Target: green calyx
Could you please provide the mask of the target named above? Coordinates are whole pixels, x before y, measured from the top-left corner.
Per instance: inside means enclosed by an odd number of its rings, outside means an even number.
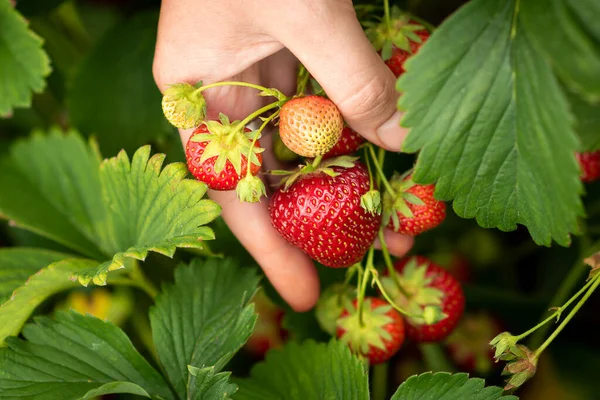
[[[318,301],[315,309],[315,313],[318,323],[324,331],[334,336],[336,333],[336,329],[337,321],[344,309],[351,309],[352,305],[352,299],[355,298],[355,291],[353,287],[339,283],[330,286],[324,291]]]
[[[370,346],[385,350],[385,346],[384,341],[390,341],[392,338],[390,334],[384,327],[393,322],[392,318],[386,315],[393,308],[388,305],[371,309],[371,299],[366,298],[363,305],[362,324],[360,323],[358,310],[353,306],[347,309],[349,314],[337,320],[337,326],[345,331],[340,340],[347,344],[356,353],[367,356]]]
[[[241,125],[241,121],[230,122],[227,116],[220,114],[220,122],[216,121],[204,121],[210,134],[205,134],[192,136],[190,140],[194,142],[209,142],[201,156],[200,163],[203,163],[210,158],[217,157],[214,166],[214,170],[216,174],[222,173],[228,160],[233,166],[235,171],[238,175],[242,175],[242,157],[249,157],[248,162],[260,166],[261,164],[256,154],[262,153],[264,149],[252,145],[252,142],[259,133],[258,131],[244,132],[244,126]]]
[[[300,165],[295,171],[275,170],[268,172],[274,175],[280,175],[285,177],[280,181],[280,185],[284,185],[283,190],[284,191],[288,190],[294,182],[296,182],[299,178],[315,173],[324,173],[332,177],[340,175],[333,170],[333,167],[351,168],[355,166],[355,163],[360,157],[340,156],[320,162],[320,158],[316,158],[312,163],[308,163],[304,165]]]
[[[366,212],[379,215],[381,212],[381,196],[379,190],[371,190],[361,196],[361,206]]]
[[[494,359],[499,360],[510,361],[514,360],[523,356],[524,354],[521,349],[517,346],[518,338],[514,336],[508,332],[504,332],[494,337],[490,342],[490,346],[495,349]]]
[[[385,61],[391,58],[392,50],[393,46],[411,53],[410,42],[421,43],[422,41],[416,31],[426,30],[425,26],[411,22],[414,18],[409,14],[401,10],[397,7],[392,7],[391,20],[389,26],[384,19],[377,23],[365,23],[367,36],[377,51],[382,51],[382,57]]]
[[[504,390],[509,391],[513,390],[521,386],[536,374],[537,366],[537,358],[534,353],[525,346],[521,345],[517,345],[519,357],[507,364],[502,372],[502,376],[508,376]]]
[[[165,118],[174,126],[181,129],[188,129],[197,127],[206,118],[206,102],[204,96],[196,89],[203,84],[200,81],[196,86],[186,83],[179,83],[171,85],[165,90],[162,100],[162,108]]]
[[[444,298],[444,292],[431,286],[432,278],[426,276],[428,263],[418,264],[416,256],[409,259],[401,274],[397,272],[396,276],[400,285],[408,295],[408,297],[401,292],[391,276],[386,276],[381,278],[381,282],[384,289],[397,305],[407,310],[410,315],[409,319],[413,325],[430,325],[441,321],[448,316],[440,309]]]
[[[251,174],[247,174],[244,178],[240,180],[236,186],[236,193],[239,200],[243,202],[254,203],[260,201],[261,197],[266,197],[266,189],[261,179]]]
[[[394,192],[393,194],[386,191],[383,200],[383,221],[386,225],[391,219],[395,230],[400,229],[400,222],[398,214],[399,213],[407,218],[414,218],[414,215],[408,204],[417,205],[423,205],[425,204],[423,200],[417,196],[407,191],[417,184],[411,179],[407,179],[408,175],[413,171],[409,171],[401,175],[394,175],[390,181],[390,185]]]

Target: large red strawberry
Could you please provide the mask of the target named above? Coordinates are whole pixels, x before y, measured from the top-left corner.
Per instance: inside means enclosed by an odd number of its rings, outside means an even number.
[[[417,53],[417,52],[430,35],[428,31],[424,29],[413,32],[419,37],[419,41],[409,40],[410,51],[393,46],[390,58],[385,61],[386,64],[397,78],[405,72],[404,64],[408,58]],[[411,23],[415,23],[413,20]]]
[[[345,127],[343,130],[340,138],[334,146],[323,157],[324,159],[331,158],[344,155],[349,155],[356,152],[361,145],[365,142],[365,139],[359,134],[353,130],[349,127]]]
[[[580,167],[581,171],[581,181],[589,183],[600,179],[600,150],[595,152],[577,153],[576,155],[579,162]]]
[[[411,236],[415,236],[438,226],[446,218],[446,206],[444,202],[436,200],[434,197],[435,185],[421,185],[413,182],[410,174],[406,176],[394,176],[389,183],[394,191],[393,195],[386,191],[383,202],[384,215],[383,220],[387,227],[399,233]]]
[[[361,196],[368,192],[370,188],[368,171],[363,163],[357,162],[348,167],[331,166],[327,173],[320,170],[299,176],[289,187],[282,187],[275,192],[270,201],[270,215],[273,227],[289,242],[305,251],[310,257],[326,266],[333,267],[348,267],[360,261],[376,237],[380,223],[378,215],[365,211],[361,206]]]
[[[398,352],[404,341],[405,334],[403,318],[389,303],[377,298],[368,297],[364,299],[362,317],[362,324],[357,307],[357,300],[353,301],[351,308],[345,308],[337,322],[337,337],[342,341],[348,344],[353,352],[367,358],[371,365],[385,362]]]
[[[396,261],[394,266],[398,283],[386,273],[382,280],[384,289],[397,305],[408,311],[412,316],[406,318],[407,328],[407,335],[418,342],[437,342],[447,337],[457,325],[464,310],[465,300],[460,283],[446,270],[422,256],[412,256]],[[439,321],[428,325],[424,318],[418,316],[423,315],[425,310],[432,306],[439,308],[443,314]],[[403,289],[404,293],[400,290],[399,286]]]
[[[446,340],[446,346],[451,357],[457,366],[462,370],[467,372],[485,376],[494,368],[494,349],[489,345],[490,341],[504,331],[503,327],[499,320],[488,313],[482,312],[477,313],[466,313],[457,327]]]
[[[186,145],[186,156],[188,168],[195,178],[207,184],[213,190],[233,190],[241,179],[247,175],[248,156],[251,146],[254,133],[247,128],[241,129],[238,125],[239,121],[230,122],[225,116],[221,115],[221,121],[204,121],[193,133]],[[257,139],[251,157],[251,172],[254,176],[259,172],[262,161],[262,150]]]
[[[279,119],[279,131],[281,139],[286,146],[295,153],[305,157],[314,157],[323,155],[329,151],[336,143],[340,139],[344,125],[343,117],[334,103],[323,96],[311,95],[310,96],[298,97],[287,102],[281,107]]]

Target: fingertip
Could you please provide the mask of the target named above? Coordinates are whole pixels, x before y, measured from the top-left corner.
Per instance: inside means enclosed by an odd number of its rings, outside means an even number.
[[[403,235],[395,232],[389,229],[384,229],[384,238],[388,251],[394,256],[399,258],[405,256],[412,248],[414,244],[414,237]],[[381,244],[378,238],[377,240],[376,238],[375,245],[376,249],[381,249]]]

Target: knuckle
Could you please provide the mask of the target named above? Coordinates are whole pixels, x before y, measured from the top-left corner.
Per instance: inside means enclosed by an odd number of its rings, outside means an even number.
[[[338,106],[343,114],[347,115],[352,119],[362,119],[366,118],[371,119],[380,115],[384,115],[390,108],[390,103],[394,103],[394,82],[386,77],[377,74],[367,79],[366,83],[358,85],[353,85],[348,88],[350,95],[338,102]],[[365,82],[364,79],[351,79],[350,82]]]

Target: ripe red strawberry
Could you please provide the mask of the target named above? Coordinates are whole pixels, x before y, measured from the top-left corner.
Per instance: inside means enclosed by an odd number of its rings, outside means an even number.
[[[446,345],[450,356],[457,366],[463,371],[484,376],[490,373],[495,364],[494,357],[494,350],[489,344],[491,340],[504,331],[503,327],[498,319],[485,312],[466,313],[461,321],[451,335],[447,338]]]
[[[404,65],[405,62],[408,58],[417,53],[417,52],[430,35],[427,30],[423,29],[424,30],[413,31],[419,38],[420,42],[409,40],[410,51],[399,48],[394,45],[392,49],[391,57],[385,61],[386,64],[394,74],[397,78],[405,72]],[[415,24],[417,23],[411,20],[411,24]]]
[[[437,342],[447,337],[457,325],[464,310],[465,298],[460,284],[449,272],[422,256],[413,256],[396,261],[394,266],[399,284],[410,297],[405,296],[400,290],[397,283],[386,273],[382,280],[383,287],[396,304],[414,315],[421,315],[427,306],[435,306],[440,308],[444,318],[433,324],[427,324],[423,318],[417,317],[407,317],[407,335],[418,342]]]
[[[600,150],[594,152],[578,153],[576,154],[581,170],[581,180],[587,183],[595,181],[600,179]]]
[[[380,224],[379,217],[375,214],[366,212],[361,206],[361,196],[370,190],[368,171],[364,164],[357,162],[350,168],[332,166],[329,171],[338,174],[334,177],[320,170],[308,174],[302,175],[287,188],[283,187],[275,192],[270,201],[270,215],[273,226],[287,241],[305,251],[310,257],[326,266],[333,267],[348,267],[361,260],[375,238]]]
[[[340,139],[344,125],[343,117],[334,103],[322,96],[310,95],[312,96],[298,97],[293,99],[284,104],[281,108],[279,119],[279,131],[281,139],[286,146],[295,153],[305,157],[315,157],[327,153]]]
[[[387,227],[399,233],[411,236],[415,236],[438,226],[446,218],[446,204],[434,198],[435,185],[420,185],[413,182],[410,173],[407,177],[399,176],[394,176],[390,182],[392,188],[395,192],[395,197],[388,192],[385,193],[383,203],[384,213],[383,220]]]
[[[221,116],[221,121],[204,121],[193,133],[186,145],[186,156],[188,168],[195,178],[207,184],[213,190],[233,190],[241,179],[246,176],[249,154],[254,133],[247,128],[242,131],[236,125],[239,121],[229,122],[226,116]],[[257,139],[252,155],[251,174],[255,175],[259,172],[262,161],[262,150]]]
[[[324,159],[331,158],[344,155],[349,155],[357,151],[360,146],[365,142],[365,139],[359,134],[353,130],[349,127],[345,127],[342,132],[341,137],[333,147],[333,148],[326,153],[323,157]]]
[[[367,358],[371,365],[385,362],[398,352],[404,341],[405,336],[403,318],[389,303],[377,298],[368,297],[364,299],[362,325],[360,322],[357,307],[357,300],[353,301],[351,309],[345,308],[337,322],[337,337],[342,341],[348,344],[353,352]]]
[[[285,311],[270,300],[263,291],[259,291],[254,297],[253,302],[258,315],[254,331],[244,346],[245,351],[251,354],[257,359],[262,359],[269,350],[279,348],[282,346],[287,338],[287,332],[282,326],[282,321]]]

